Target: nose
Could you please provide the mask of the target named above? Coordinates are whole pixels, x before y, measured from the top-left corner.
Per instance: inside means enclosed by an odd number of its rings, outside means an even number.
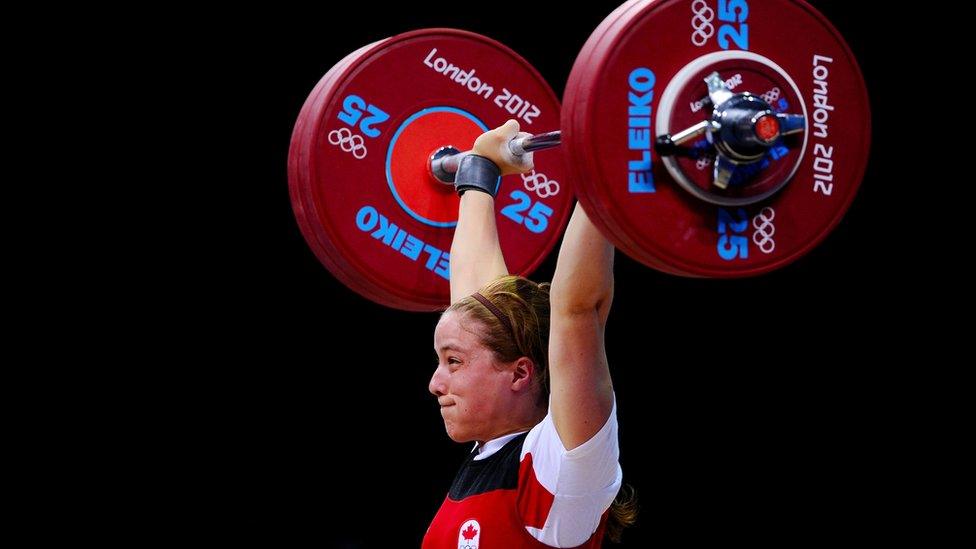
[[[446,383],[447,375],[444,368],[439,365],[434,372],[429,383],[428,389],[433,395],[439,397],[445,394],[447,390]]]

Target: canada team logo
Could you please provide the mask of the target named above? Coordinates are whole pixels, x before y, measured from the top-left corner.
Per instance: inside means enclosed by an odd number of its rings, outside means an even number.
[[[458,549],[478,549],[480,540],[481,528],[477,520],[471,519],[462,524],[459,530],[458,545]]]

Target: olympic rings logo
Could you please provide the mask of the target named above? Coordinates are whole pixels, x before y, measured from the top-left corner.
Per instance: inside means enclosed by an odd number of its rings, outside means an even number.
[[[353,133],[347,128],[339,128],[341,129],[331,131],[328,135],[328,140],[330,144],[340,147],[343,151],[352,153],[356,159],[362,159],[366,157],[368,152],[362,136]]]
[[[756,230],[753,234],[753,241],[763,253],[769,254],[773,252],[775,248],[775,242],[772,237],[775,233],[775,227],[772,222],[775,217],[775,211],[769,207],[765,207],[752,219],[752,224]]]
[[[694,45],[701,47],[714,35],[715,31],[714,26],[710,23],[714,18],[714,10],[708,6],[705,0],[694,0],[691,5],[693,16],[691,21],[691,25],[694,30],[691,40]]]
[[[536,173],[534,170],[527,174],[521,174],[526,190],[535,192],[541,198],[547,198],[558,194],[560,190],[558,181],[549,179],[544,173]]]
[[[766,92],[761,96],[767,104],[772,104],[780,97],[781,91],[778,87],[775,87],[770,90]]]

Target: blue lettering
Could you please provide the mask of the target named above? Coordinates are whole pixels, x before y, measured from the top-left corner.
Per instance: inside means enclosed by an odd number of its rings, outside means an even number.
[[[417,260],[422,249],[424,243],[420,240],[412,235],[408,235],[406,241],[400,251],[404,255],[413,260]]]
[[[644,68],[638,68],[631,72],[629,76],[629,86],[639,92],[645,92],[653,89],[656,80],[655,75],[650,69]]]
[[[717,232],[719,236],[717,244],[717,253],[723,260],[731,261],[737,258],[742,259],[748,259],[748,247],[749,239],[740,234],[748,230],[748,217],[744,209],[738,208],[735,212],[735,218],[725,208],[719,208]]]
[[[407,235],[406,231],[400,230],[397,234],[394,240],[390,246],[395,250],[399,250],[401,247],[403,242]]]
[[[388,219],[384,216],[380,215],[379,218],[380,224],[380,228],[371,234],[372,237],[378,239],[382,239],[383,243],[389,245],[395,236],[398,229],[397,225],[390,223]]]
[[[628,160],[628,189],[630,193],[652,193],[656,192],[653,179],[651,153],[652,142],[651,125],[652,102],[654,94],[653,90],[656,79],[654,72],[647,68],[641,67],[632,71],[629,76],[628,82],[631,89],[628,93],[628,149],[640,152],[640,160]]]
[[[630,193],[651,193],[655,192],[655,188],[653,184],[652,175],[648,172],[635,172],[633,171],[628,173],[628,188]]]
[[[650,151],[645,150],[641,160],[632,160],[628,161],[628,169],[633,172],[646,172],[650,170],[651,164]]]
[[[376,209],[370,206],[364,206],[357,214],[356,219],[357,227],[364,232],[370,231],[376,225],[379,215]]]
[[[450,280],[449,264],[450,254],[446,252],[442,252],[441,257],[436,266],[434,272],[439,275],[446,279]]]
[[[650,137],[651,133],[650,130],[630,129],[628,133],[628,148],[632,150],[643,150],[649,154],[649,149],[651,141]],[[648,158],[647,165],[647,169],[650,169],[650,161]],[[631,168],[633,170],[633,162],[630,162]]]
[[[442,252],[438,249],[431,246],[428,244],[423,246],[424,251],[428,253],[429,257],[425,264],[426,268],[430,270],[434,270],[436,264]]]
[[[356,214],[356,225],[361,231],[369,233],[375,239],[412,260],[417,261],[422,251],[427,253],[428,257],[424,263],[424,267],[445,279],[449,280],[449,253],[426,243],[397,226],[371,206],[364,206]]]

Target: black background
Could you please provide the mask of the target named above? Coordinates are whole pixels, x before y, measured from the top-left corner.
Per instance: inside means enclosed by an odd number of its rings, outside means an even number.
[[[578,50],[615,3],[526,2],[515,8],[532,26],[516,23],[487,3],[420,2],[228,12],[196,59],[203,91],[194,104],[209,131],[187,132],[206,146],[217,131],[235,145],[207,148],[199,174],[220,202],[203,208],[211,225],[195,237],[195,260],[173,275],[193,279],[195,304],[183,327],[169,332],[174,339],[203,343],[193,358],[214,365],[185,382],[195,403],[206,402],[174,459],[189,464],[201,480],[187,496],[187,517],[242,539],[336,547],[417,547],[468,447],[448,440],[427,383],[433,369],[432,332],[438,316],[383,309],[342,286],[310,253],[295,223],[288,196],[286,162],[292,125],[308,93],[331,65],[361,45],[418,27],[455,27],[481,33],[507,44],[536,66],[560,96]],[[619,405],[621,459],[626,483],[634,485],[643,504],[639,526],[625,533],[625,545],[832,540],[842,531],[869,521],[873,501],[889,489],[875,443],[890,426],[870,397],[886,392],[885,363],[871,359],[879,347],[896,348],[897,305],[890,296],[896,244],[886,221],[894,205],[889,163],[898,132],[890,118],[876,115],[892,107],[879,91],[893,61],[870,37],[874,14],[850,1],[812,1],[842,33],[860,62],[873,103],[872,153],[861,189],[845,219],[820,246],[791,266],[758,278],[728,281],[692,280],[661,274],[616,254],[616,298],[607,331],[607,348]],[[551,280],[556,251],[532,277]]]

